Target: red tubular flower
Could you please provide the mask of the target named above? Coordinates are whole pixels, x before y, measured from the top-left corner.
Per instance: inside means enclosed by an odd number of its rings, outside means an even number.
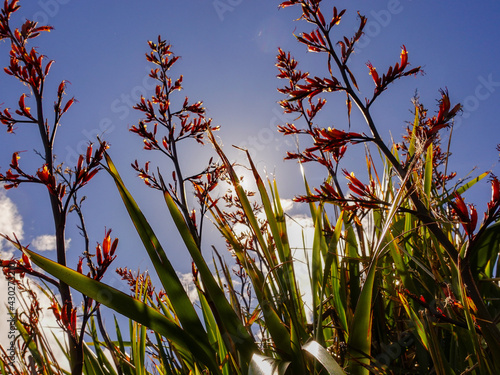
[[[110,234],[111,230],[108,230],[106,234],[102,244],[103,256],[105,259],[108,258],[110,250],[111,242]]]
[[[103,262],[102,254],[101,249],[101,247],[99,243],[96,247],[96,252],[97,262],[99,266],[101,266]]]
[[[61,81],[61,82],[58,87],[58,97],[62,97],[62,96],[64,93],[65,88],[66,84],[66,81],[65,80]]]
[[[79,257],[79,260],[77,266],[77,273],[78,271],[81,275],[83,272],[82,268],[83,262],[83,258],[81,257]]]
[[[457,193],[455,193],[455,200],[453,204],[452,203],[454,210],[459,217],[459,219],[463,222],[469,222],[469,215],[467,211],[467,208],[462,197]]]
[[[74,307],[71,311],[70,327],[69,327],[74,336],[76,336],[77,320],[77,312],[75,308]]]
[[[61,310],[60,319],[64,328],[65,328],[74,336],[76,336],[76,332],[77,324],[76,326],[77,318],[77,313],[75,308],[70,309],[68,305],[64,304],[63,308]]]
[[[68,308],[67,308],[66,304],[62,307],[60,317],[61,321],[64,326],[67,326],[69,322],[68,315]]]
[[[477,211],[473,205],[469,205],[469,209],[470,215],[469,220],[466,222],[462,222],[462,224],[467,235],[471,236],[476,228],[478,215],[477,216]]]
[[[438,123],[439,122],[443,122],[445,116],[448,112],[450,108],[450,101],[448,96],[447,93],[443,92],[442,94],[442,98],[440,102],[439,110],[437,118]]]
[[[55,317],[58,322],[61,322],[61,314],[59,305],[55,299],[54,300],[53,298],[52,303],[48,309],[52,310]]]
[[[282,2],[279,6],[279,8],[285,8],[293,5],[298,3],[298,1],[296,0],[294,1],[286,1]]]
[[[333,186],[327,183],[324,183],[321,187],[321,192],[326,196],[333,200],[339,200],[342,198],[340,194],[337,192]]]
[[[375,67],[369,62],[368,61],[367,66],[369,69],[369,73],[372,77],[377,87],[381,85],[381,81]]]
[[[22,259],[24,267],[29,271],[33,271],[31,261],[28,256],[24,253],[22,255]]]
[[[326,23],[323,15],[319,8],[318,9],[317,13],[316,11],[319,20],[322,26],[325,27],[326,25]]]
[[[439,110],[438,115],[427,121],[430,128],[428,134],[429,136],[433,135],[442,128],[449,126],[449,122],[461,109],[461,104],[456,104],[452,109],[450,103],[449,95],[447,90],[441,90],[441,98],[439,102]]]
[[[405,69],[408,64],[408,53],[405,46],[403,44],[402,48],[401,57],[400,69],[403,70]]]
[[[38,170],[37,173],[38,178],[40,179],[42,183],[47,184],[49,183],[50,175],[47,165],[44,165],[42,170]]]
[[[460,221],[461,222],[466,234],[471,237],[476,228],[477,222],[478,217],[476,208],[473,205],[469,204],[469,210],[467,210],[467,206],[464,201],[462,197],[457,193],[455,193],[455,200],[452,204],[454,211],[458,216]]]
[[[500,184],[498,179],[496,178],[494,178],[491,183],[492,183],[492,194],[491,203],[495,205],[498,205],[500,202]]]
[[[87,148],[86,155],[86,163],[89,164],[91,163],[92,157],[92,144],[91,142]]]
[[[110,257],[114,257],[113,256],[116,250],[119,240],[118,238],[115,238],[111,246],[110,252],[109,253]]]
[[[77,167],[76,168],[79,173],[79,174],[77,178],[78,179],[82,178],[81,177],[82,170],[84,158],[83,155],[80,155],[77,163]]]
[[[347,146],[345,145],[340,147],[339,147],[332,150],[332,155],[334,159],[337,163],[341,160],[344,155],[347,149]]]
[[[500,183],[499,181],[496,177],[491,180],[492,194],[491,199],[487,204],[488,211],[485,214],[485,220],[489,219],[489,220],[493,219],[494,220],[500,213],[500,212],[497,211],[500,206]]]
[[[356,178],[354,172],[351,172],[350,174],[345,170],[343,171],[346,176],[346,177],[350,182],[351,184],[356,186],[356,187],[364,192],[366,191],[366,187],[360,180]]]
[[[86,184],[89,180],[90,180],[99,172],[99,168],[96,168],[90,172],[85,174],[82,181],[82,185]]]
[[[14,152],[12,158],[12,160],[10,166],[15,169],[17,170],[19,167],[18,160],[20,159],[20,155],[19,157],[18,152]]]

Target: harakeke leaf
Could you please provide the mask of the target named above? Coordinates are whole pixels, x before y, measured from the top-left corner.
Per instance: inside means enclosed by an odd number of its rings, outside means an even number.
[[[124,293],[105,284],[90,278],[24,248],[23,251],[30,257],[31,261],[44,270],[75,289],[98,302],[147,327],[167,338],[175,345],[187,350],[212,371],[217,374],[219,373],[218,366],[215,361],[215,356],[212,348],[204,343],[199,341],[193,336],[191,332],[186,331],[151,307],[129,296]]]

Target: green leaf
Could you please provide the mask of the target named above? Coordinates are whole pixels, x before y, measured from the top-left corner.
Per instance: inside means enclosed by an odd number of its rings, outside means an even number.
[[[474,273],[484,272],[489,278],[493,277],[493,270],[494,270],[500,247],[500,221],[487,228],[474,245],[469,251],[471,252],[471,266]]]
[[[415,104],[415,114],[411,137],[410,140],[410,144],[408,150],[408,155],[412,158],[415,152],[416,132],[417,128],[419,125],[419,106]]]
[[[192,333],[196,340],[204,345],[208,345],[208,340],[203,326],[186,292],[179,279],[175,270],[166,255],[160,243],[151,227],[135,201],[125,186],[117,170],[108,154],[105,154],[106,160],[108,166],[107,170],[113,178],[126,208],[133,223],[152,262],[156,272],[169,298],[183,328]]]
[[[371,350],[372,324],[372,306],[373,288],[377,265],[376,258],[373,259],[367,274],[354,314],[349,332],[348,347],[348,352],[350,355],[350,362],[349,366],[350,374],[354,375],[361,374],[368,374],[368,370],[361,364],[369,365],[370,361],[369,355]]]
[[[323,284],[322,274],[323,268],[323,263],[322,254],[327,253],[327,246],[322,224],[322,215],[318,212],[316,216],[316,221],[314,224],[314,233],[312,249],[311,268],[310,273],[312,300],[313,308],[319,307],[319,311],[313,314],[313,323],[315,331],[315,339],[321,342],[324,341],[322,330],[323,326],[322,317],[322,294],[323,290],[321,287]],[[318,211],[322,209],[322,205],[319,206]]]
[[[29,350],[33,358],[40,368],[44,368],[44,363],[43,358],[36,343],[27,331],[24,326],[21,322],[16,315],[15,319],[15,323],[17,330],[21,336],[23,341]]]
[[[333,233],[333,237],[329,241],[328,252],[325,258],[325,263],[321,296],[321,301],[327,290],[327,283],[330,282],[331,284],[333,298],[337,314],[339,318],[341,326],[344,332],[348,333],[348,325],[346,311],[341,298],[343,291],[341,290],[340,277],[337,247],[339,241],[344,220],[344,211],[341,211]],[[320,304],[320,310],[322,310],[322,304]]]
[[[255,291],[263,312],[267,327],[272,337],[277,348],[283,353],[290,355],[292,354],[290,335],[284,324],[281,321],[276,312],[274,301],[270,298],[268,290],[272,286],[261,282],[260,278],[252,277],[253,286]],[[227,169],[229,175],[246,217],[269,265],[274,266],[273,258],[270,253],[268,246],[260,229],[260,226],[245,191],[241,185],[233,167],[214,138],[210,131],[209,136],[212,143]],[[267,193],[260,191],[266,195]],[[252,344],[251,348],[255,347]]]
[[[210,298],[209,301],[217,312],[219,329],[221,329],[226,340],[233,342],[242,358],[244,362],[248,364],[253,354],[258,351],[257,347],[251,337],[226,298],[224,293],[216,282],[212,273],[205,261],[198,246],[195,241],[183,216],[170,194],[167,191],[164,195],[169,210],[175,224],[197,268],[202,281],[205,291]]]
[[[330,375],[347,375],[340,366],[331,355],[328,351],[317,342],[313,340],[303,346],[303,350],[307,351],[310,354],[320,362]]]
[[[433,170],[433,147],[432,142],[427,149],[427,151],[425,161],[425,167],[424,188],[425,195],[429,200],[432,186]]]
[[[212,348],[204,343],[197,340],[190,331],[186,331],[151,307],[129,296],[122,292],[107,285],[92,279],[33,252],[27,249],[22,249],[36,265],[78,291],[129,318],[136,322],[146,326],[170,340],[173,344],[190,352],[205,365],[215,373],[219,373],[218,367]]]
[[[473,179],[467,183],[458,188],[456,191],[459,195],[461,195],[470,188],[485,177],[489,175],[489,172],[485,172]]]
[[[465,184],[460,186],[461,187],[457,188],[455,192],[460,195],[461,195],[471,188],[474,185],[490,174],[489,172],[484,172],[475,178],[471,180]],[[454,199],[454,194],[449,194],[447,197],[440,202],[440,206]]]
[[[290,363],[291,362],[285,361],[281,361],[271,357],[263,356],[255,353],[252,357],[249,369],[248,375],[284,375]]]
[[[410,318],[416,330],[418,336],[422,344],[426,350],[429,350],[429,341],[427,333],[422,322],[417,314],[408,302],[407,298],[403,294],[399,293],[399,297],[401,301],[406,312]]]

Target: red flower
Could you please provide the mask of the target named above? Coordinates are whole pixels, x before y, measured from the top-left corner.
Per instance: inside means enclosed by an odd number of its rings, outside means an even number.
[[[457,215],[465,231],[468,236],[472,236],[474,230],[475,230],[477,223],[477,211],[473,205],[469,205],[469,211],[462,197],[457,193],[455,193],[455,201],[451,203],[454,211]]]
[[[374,81],[376,86],[379,87],[381,86],[381,79],[380,79],[375,67],[369,62],[368,61],[367,66],[369,69],[369,73],[372,77]]]

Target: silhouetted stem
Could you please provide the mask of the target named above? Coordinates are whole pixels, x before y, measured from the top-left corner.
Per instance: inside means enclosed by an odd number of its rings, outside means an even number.
[[[66,214],[63,210],[60,198],[49,192],[49,196],[54,222],[55,229],[57,261],[60,265],[67,266],[65,244],[65,236]],[[44,120],[42,98],[42,93],[36,90],[37,89],[32,87],[37,105],[37,112],[38,126],[41,138],[44,148],[44,158],[51,175],[55,175],[55,170],[53,160],[53,153],[52,144],[49,139],[49,133]],[[70,353],[69,354],[71,370],[72,375],[81,375],[83,368],[83,346],[78,344],[78,340],[68,330],[67,334]],[[71,312],[73,307],[73,303],[69,285],[60,280],[59,285],[59,294],[60,292],[63,308],[67,308],[67,316],[71,316]]]

